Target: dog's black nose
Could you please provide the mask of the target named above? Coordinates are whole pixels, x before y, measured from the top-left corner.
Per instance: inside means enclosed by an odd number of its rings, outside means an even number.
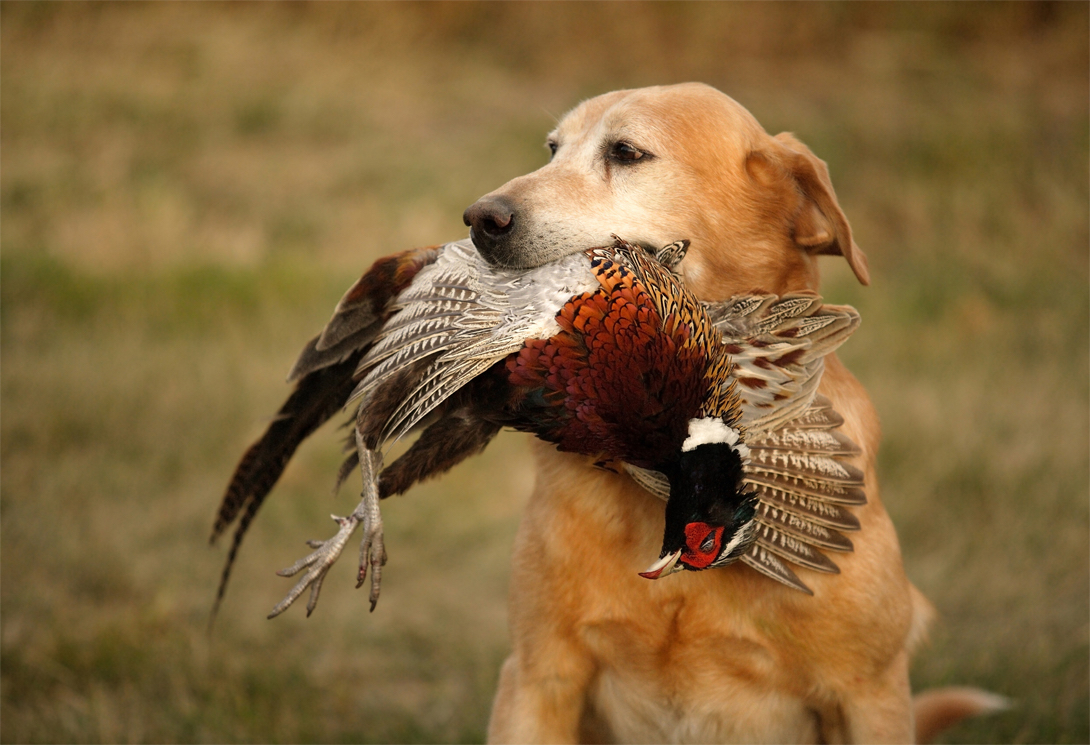
[[[471,228],[471,238],[480,252],[488,258],[495,255],[497,249],[507,235],[512,232],[515,222],[515,209],[513,203],[502,197],[483,197],[466,209],[463,215],[464,223]]]

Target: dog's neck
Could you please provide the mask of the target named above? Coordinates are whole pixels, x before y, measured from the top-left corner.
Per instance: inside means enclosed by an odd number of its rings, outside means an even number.
[[[747,244],[736,244],[731,250],[702,252],[691,249],[680,267],[685,283],[699,297],[706,300],[722,300],[741,293],[769,293],[781,295],[794,291],[807,290],[818,291],[820,283],[818,257],[803,252],[782,240],[771,237],[763,237]],[[776,261],[768,261],[769,256],[777,257]],[[694,240],[693,248],[702,244]]]

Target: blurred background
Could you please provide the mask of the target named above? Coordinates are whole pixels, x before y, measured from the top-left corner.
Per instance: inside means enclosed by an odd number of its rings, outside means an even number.
[[[901,537],[908,574],[940,610],[931,641],[914,660],[914,688],[974,684],[1012,697],[1014,710],[951,730],[947,742],[1085,742],[1090,738],[1088,440],[1088,171],[1088,7],[1086,3],[614,4],[1,4],[0,9],[2,327],[0,737],[3,741],[438,742],[482,740],[500,662],[508,650],[505,603],[510,545],[531,484],[525,436],[504,435],[481,457],[385,506],[390,564],[376,612],[353,587],[352,558],[334,568],[313,618],[297,607],[273,622],[264,617],[291,585],[272,573],[305,553],[304,540],[333,534],[328,514],[352,509],[356,485],[331,498],[341,435],[330,425],[303,447],[250,530],[213,635],[204,630],[226,548],[206,545],[214,512],[236,460],[289,393],[283,380],[299,349],[323,325],[341,294],[378,255],[465,236],[460,214],[478,196],[545,163],[544,134],[580,99],[616,88],[697,80],[716,86],[748,107],[770,132],[793,131],[828,163],[843,207],[872,266],[873,286],[860,288],[839,260],[826,261],[824,296],[858,306],[865,322],[841,354],[870,392],[883,419],[882,488]]]

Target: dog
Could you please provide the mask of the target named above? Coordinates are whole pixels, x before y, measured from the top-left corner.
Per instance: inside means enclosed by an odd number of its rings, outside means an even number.
[[[513,649],[502,668],[488,731],[490,742],[907,742],[927,739],[955,720],[998,707],[997,698],[972,689],[941,689],[913,700],[909,680],[909,657],[924,637],[934,610],[906,577],[896,532],[879,494],[875,465],[880,437],[878,418],[863,386],[830,354],[819,390],[845,419],[842,431],[861,448],[853,463],[865,474],[866,504],[854,510],[862,529],[853,535],[854,552],[838,557],[839,574],[805,573],[812,597],[739,565],[702,572],[685,572],[654,583],[638,576],[648,555],[657,555],[664,503],[621,474],[595,469],[590,460],[535,442],[536,483],[515,541],[508,618]],[[550,163],[479,198],[463,215],[477,250],[496,267],[530,268],[608,241],[613,233],[654,248],[686,237],[692,244],[679,270],[686,285],[704,300],[721,300],[743,292],[782,294],[819,288],[819,256],[842,256],[861,283],[869,284],[868,264],[839,205],[825,164],[791,133],[770,136],[743,106],[703,83],[615,91],[583,102],[563,118],[547,140]]]

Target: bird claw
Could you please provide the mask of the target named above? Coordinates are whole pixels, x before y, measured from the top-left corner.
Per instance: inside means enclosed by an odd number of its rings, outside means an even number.
[[[307,545],[316,550],[296,562],[291,566],[277,572],[281,577],[291,577],[306,569],[310,568],[280,603],[275,606],[268,616],[269,620],[279,615],[294,603],[309,586],[310,590],[307,606],[307,616],[311,614],[316,606],[324,578],[329,570],[339,557],[349,539],[361,520],[354,513],[346,517],[331,515],[332,519],[339,524],[340,528],[334,536],[324,541],[308,540]]]
[[[310,592],[307,604],[307,617],[311,615],[318,601],[322,584],[328,571],[340,556],[347,542],[360,524],[364,524],[364,535],[360,550],[360,565],[357,581],[357,589],[365,582],[368,564],[372,567],[370,602],[372,612],[377,604],[381,581],[381,568],[387,560],[383,537],[382,519],[379,507],[378,474],[381,470],[381,454],[367,449],[359,441],[361,470],[363,475],[363,492],[361,501],[350,515],[343,517],[330,515],[340,527],[334,536],[324,541],[309,540],[305,543],[314,551],[296,562],[291,566],[277,572],[279,576],[292,577],[305,569],[309,569],[287,595],[271,611],[267,618],[275,618],[292,605],[309,586]]]

